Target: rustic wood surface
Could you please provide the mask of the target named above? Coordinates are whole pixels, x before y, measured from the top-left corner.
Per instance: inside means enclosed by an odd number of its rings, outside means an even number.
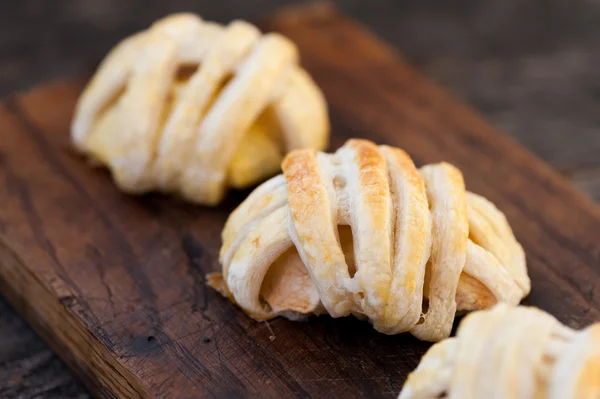
[[[600,160],[597,154],[600,147],[598,108],[600,104],[598,72],[600,28],[600,4],[591,2],[534,1],[526,5],[520,2],[465,2],[461,5],[443,6],[434,1],[408,2],[379,1],[365,2],[341,2],[341,6],[402,50],[410,62],[479,109],[496,125],[507,131],[562,172],[592,198],[600,199]],[[271,1],[238,2],[232,6],[175,1],[167,3],[155,1],[79,2],[76,8],[64,1],[44,2],[28,1],[4,2],[0,6],[0,18],[10,16],[0,27],[0,93],[5,93],[52,78],[86,70],[120,37],[175,9],[198,10],[211,19],[225,20],[238,16],[250,18],[281,2]],[[87,397],[86,391],[75,382],[62,364],[28,327],[0,299],[0,397]],[[584,288],[575,284],[575,290]]]

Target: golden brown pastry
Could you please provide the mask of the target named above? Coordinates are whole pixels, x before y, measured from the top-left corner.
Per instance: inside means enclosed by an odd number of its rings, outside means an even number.
[[[356,139],[349,141],[333,155],[309,149],[293,151],[283,161],[283,173],[262,184],[231,214],[222,233],[223,243],[220,255],[223,275],[211,275],[211,284],[256,319],[267,319],[280,315],[295,318],[302,315],[328,313],[335,318],[350,315],[368,319],[378,331],[389,334],[409,331],[420,339],[435,341],[448,337],[457,310],[472,310],[490,307],[499,301],[516,304],[531,290],[523,250],[514,237],[504,215],[484,198],[466,191],[461,171],[446,163],[424,166],[419,171],[405,151]]]
[[[436,344],[426,353],[417,369],[409,376],[398,399],[435,399],[439,398],[458,399],[600,399],[600,322],[581,331],[575,331],[563,325],[552,316],[538,309],[530,307],[512,307],[501,303],[492,309],[469,314],[460,324],[456,337]]]
[[[72,125],[72,138],[76,148],[109,167],[118,186],[125,191],[135,193],[157,190],[176,192],[197,203],[217,204],[228,187],[242,188],[251,185],[277,173],[283,155],[292,149],[303,148],[324,149],[328,144],[329,125],[325,100],[321,92],[306,72],[299,66],[297,49],[291,41],[276,33],[262,35],[257,28],[247,22],[235,21],[226,26],[204,21],[193,14],[175,14],[158,21],[147,30],[125,39],[110,52],[79,99]]]

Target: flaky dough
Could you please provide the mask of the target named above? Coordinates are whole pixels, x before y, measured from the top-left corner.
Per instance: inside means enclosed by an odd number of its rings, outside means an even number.
[[[460,324],[456,337],[436,344],[426,353],[417,369],[409,376],[398,399],[435,399],[439,398],[458,399],[596,399],[600,397],[600,322],[581,331],[575,331],[563,325],[552,316],[534,307],[512,307],[501,303],[492,309],[469,314]]]
[[[446,163],[425,166],[418,170],[405,152],[399,149],[354,139],[349,141],[333,155],[307,149],[291,152],[283,162],[283,173],[262,184],[231,214],[222,233],[223,243],[220,255],[223,275],[211,275],[211,283],[255,319],[267,319],[280,315],[294,318],[300,315],[327,313],[334,317],[352,315],[369,319],[377,330],[389,334],[409,331],[420,339],[435,341],[448,337],[457,310],[472,310],[490,307],[498,302],[516,304],[531,290],[523,251],[513,235],[504,215],[486,199],[466,191],[461,171]]]
[[[329,125],[325,100],[321,92],[308,75],[298,64],[298,53],[295,45],[283,36],[273,33],[262,35],[257,28],[247,22],[235,21],[226,26],[204,21],[193,14],[176,14],[158,21],[147,30],[125,39],[110,52],[79,99],[72,125],[72,139],[76,148],[109,167],[117,184],[125,191],[135,193],[157,190],[176,192],[197,203],[218,204],[228,186],[240,188],[253,184],[277,173],[283,155],[290,150],[298,148],[324,149],[328,144]]]

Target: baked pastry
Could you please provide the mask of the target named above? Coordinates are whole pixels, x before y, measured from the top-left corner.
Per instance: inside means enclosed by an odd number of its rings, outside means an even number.
[[[417,369],[409,376],[398,399],[433,399],[442,398],[478,399],[482,398],[541,399],[591,399],[600,397],[600,322],[581,331],[575,331],[563,325],[552,316],[534,307],[512,307],[501,303],[492,309],[469,314],[460,324],[456,337],[436,344],[426,353]]]
[[[118,186],[126,192],[137,193],[156,190],[179,193],[189,200],[204,204],[217,204],[228,187],[243,188],[276,174],[284,154],[293,149],[306,148],[324,149],[328,144],[329,125],[325,100],[321,92],[310,77],[298,64],[298,50],[291,41],[276,33],[261,34],[257,28],[247,22],[235,21],[226,26],[204,21],[198,16],[190,14],[175,14],[156,22],[147,30],[125,39],[109,53],[79,99],[72,124],[72,139],[77,149],[110,168]]]
[[[334,317],[352,315],[368,319],[378,331],[389,334],[409,331],[420,339],[436,341],[449,336],[456,312],[486,308],[498,302],[516,304],[531,290],[523,250],[514,237],[504,215],[486,199],[466,191],[461,171],[446,163],[428,165],[418,170],[405,152],[399,149],[362,140],[350,140],[334,154],[321,153],[311,149],[292,151],[282,162],[283,173],[262,184],[230,215],[222,234],[223,244],[220,254],[223,275],[210,275],[210,283],[256,319],[267,319],[280,315],[293,318],[308,314],[327,313]]]

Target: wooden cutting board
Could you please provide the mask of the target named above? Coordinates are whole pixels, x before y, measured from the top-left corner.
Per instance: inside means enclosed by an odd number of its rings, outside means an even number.
[[[259,324],[205,285],[205,274],[218,269],[220,231],[228,214],[248,193],[234,193],[217,209],[192,206],[158,194],[132,198],[117,191],[105,169],[92,169],[69,149],[69,122],[84,79],[73,79],[40,88],[6,100],[0,107],[0,291],[98,397],[162,397],[177,398],[258,396],[263,397],[394,397],[429,345],[407,335],[387,336],[354,319],[311,318],[308,322],[293,322],[281,319]],[[446,160],[463,169],[469,190],[485,195],[504,211],[526,251],[533,289],[526,302],[547,310],[576,329],[600,318],[600,211],[549,167],[488,124],[472,110],[426,80],[365,29],[325,4],[280,12],[261,23],[264,29],[281,31],[299,45],[304,64],[324,90],[329,102],[333,128],[332,149],[349,137],[363,137],[405,148],[419,164]]]

